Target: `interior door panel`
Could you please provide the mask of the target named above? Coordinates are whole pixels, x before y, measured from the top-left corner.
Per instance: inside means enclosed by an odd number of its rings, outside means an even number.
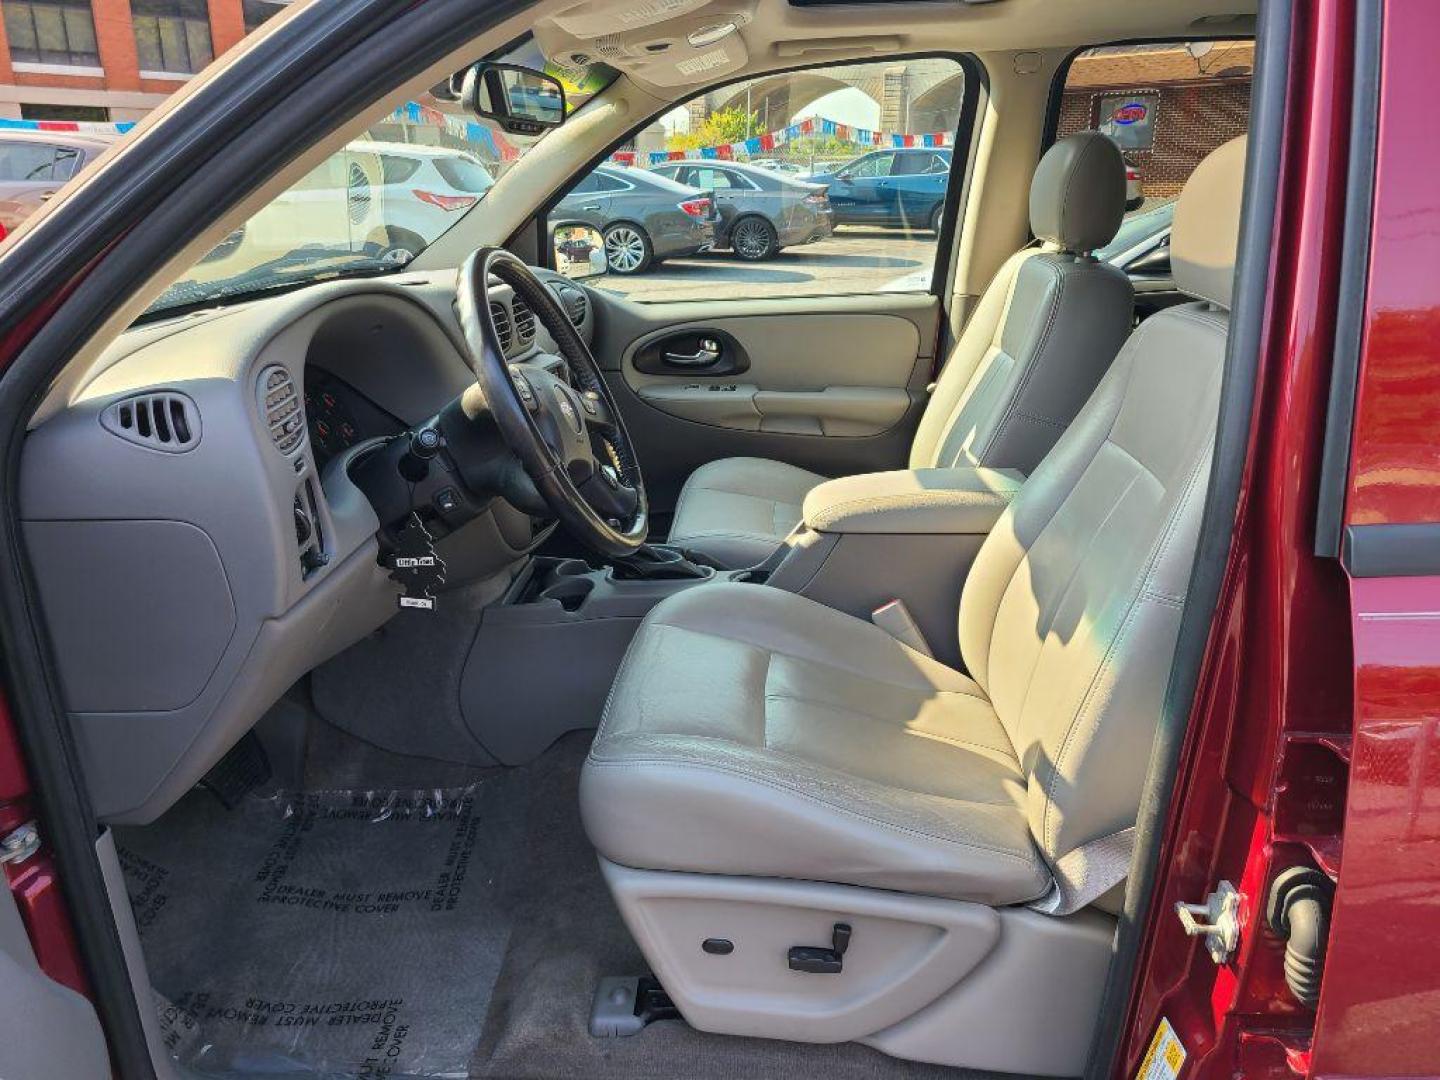
[[[782,460],[829,476],[896,467],[904,463],[931,377],[939,319],[939,300],[928,294],[887,294],[805,299],[636,303],[596,290],[591,294],[595,302],[596,350],[637,446],[655,511],[668,512],[686,477],[699,465],[726,456],[758,456]]]

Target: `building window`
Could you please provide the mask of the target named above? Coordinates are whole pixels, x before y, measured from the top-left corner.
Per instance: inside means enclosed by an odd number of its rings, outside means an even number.
[[[246,33],[252,32],[271,17],[279,13],[291,0],[243,0],[243,17]]]
[[[198,72],[214,58],[206,0],[132,0],[133,24],[141,72],[163,72],[185,74]]]
[[[108,108],[99,106],[61,105],[30,103],[21,103],[21,118],[29,120],[54,120],[58,121],[107,122],[111,119]]]
[[[4,23],[13,62],[54,64],[71,66],[98,67],[100,63],[90,0],[3,0]]]

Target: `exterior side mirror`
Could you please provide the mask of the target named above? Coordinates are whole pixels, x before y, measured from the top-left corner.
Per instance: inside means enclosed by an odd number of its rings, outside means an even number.
[[[560,222],[552,227],[552,244],[556,272],[572,280],[578,280],[597,277],[606,274],[608,267],[602,234],[590,225],[580,222]]]
[[[507,134],[538,135],[565,122],[566,110],[564,87],[557,79],[538,71],[516,65],[482,62],[474,65],[464,73],[461,89],[461,101],[466,108],[480,117],[496,121]]]

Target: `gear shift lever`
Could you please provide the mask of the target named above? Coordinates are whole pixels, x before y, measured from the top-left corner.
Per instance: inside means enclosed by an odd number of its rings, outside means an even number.
[[[643,544],[629,556],[615,560],[613,567],[616,578],[638,580],[677,579],[697,579],[710,576],[713,571],[692,562],[676,549]]]

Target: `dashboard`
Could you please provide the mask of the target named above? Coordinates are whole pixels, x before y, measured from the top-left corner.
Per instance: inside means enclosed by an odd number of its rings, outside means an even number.
[[[428,420],[474,382],[454,308],[454,274],[411,274],[341,281],[135,327],[112,343],[69,404],[29,432],[21,459],[20,508],[36,585],[54,647],[60,686],[100,819],[112,823],[148,823],[179,799],[307,671],[382,626],[397,610],[397,587],[380,564],[376,515],[337,457],[368,439],[390,436]],[[512,573],[554,527],[495,498],[480,516],[440,541],[450,586]],[[554,344],[507,288],[496,286],[494,316],[510,361],[521,364],[553,351]],[[539,270],[585,338],[593,337],[592,308],[584,288]]]

